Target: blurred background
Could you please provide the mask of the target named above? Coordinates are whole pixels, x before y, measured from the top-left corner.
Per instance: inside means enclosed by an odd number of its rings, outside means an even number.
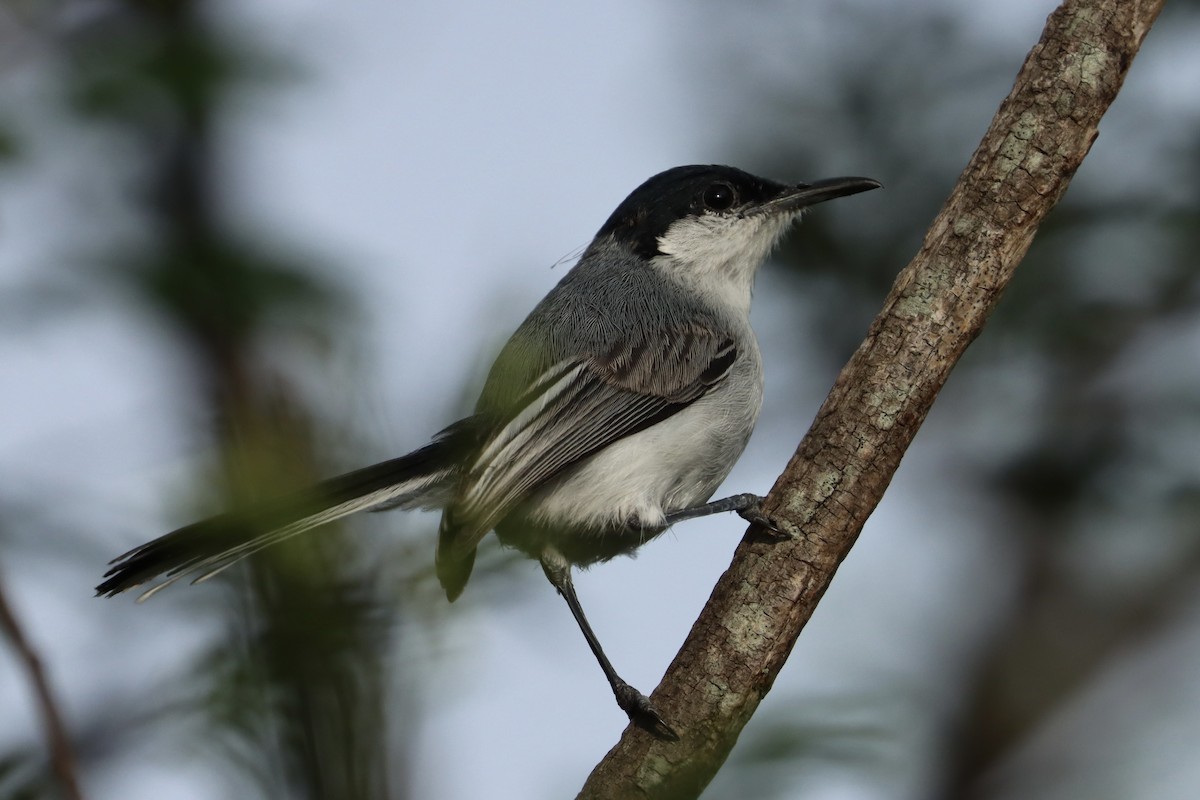
[[[308,0],[5,0],[0,22],[0,590],[46,670],[69,730],[82,794],[90,798],[545,798],[571,796],[626,724],[569,614],[535,565],[487,544],[468,592],[450,607],[432,577],[435,515],[375,514],[302,538],[208,584],[170,589],[144,605],[91,597],[108,558],[199,515],[407,451],[468,410],[491,356],[624,196],[650,174],[680,163],[728,163],[785,181],[853,174],[879,178],[887,189],[818,208],[760,276],[754,315],[767,363],[767,397],[760,427],[725,489],[763,492],[778,474],[979,140],[1055,2],[816,0],[812,2],[324,3]],[[1069,194],[1042,230],[995,317],[962,362],[776,684],[706,796],[714,798],[1193,798],[1200,795],[1200,62],[1200,3],[1173,0],[1150,35]],[[745,528],[735,517],[685,523],[639,552],[578,576],[581,598],[621,674],[649,693],[679,646]],[[59,797],[29,677],[15,647],[0,647],[0,798]]]

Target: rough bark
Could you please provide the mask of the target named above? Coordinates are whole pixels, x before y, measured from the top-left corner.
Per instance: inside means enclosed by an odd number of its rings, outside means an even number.
[[[842,371],[808,432],[763,507],[795,540],[777,544],[746,536],[652,699],[682,738],[677,742],[662,742],[631,726],[588,778],[579,798],[677,798],[697,796],[717,772],[787,658],[799,634],[877,504],[955,363],[982,328],[1048,212],[1058,202],[1096,137],[1100,119],[1117,94],[1131,62],[1162,7],[1164,0],[1066,0],[1049,18],[1040,40],[1029,54],[1009,94],[911,263],[899,276],[864,341]]]

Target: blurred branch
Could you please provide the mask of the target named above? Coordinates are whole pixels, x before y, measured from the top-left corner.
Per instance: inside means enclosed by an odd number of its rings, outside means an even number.
[[[1093,608],[1079,608],[1079,599],[1052,570],[1043,548],[1031,543],[1031,570],[1007,624],[997,631],[981,661],[982,668],[949,739],[946,777],[938,797],[948,799],[990,796],[984,782],[1002,764],[1003,758],[1078,697],[1121,657],[1137,650],[1137,644],[1158,633],[1183,604],[1189,602],[1200,577],[1200,549],[1194,548],[1169,563],[1148,589],[1121,605],[1097,614]],[[1071,630],[1071,647],[1056,647],[1056,640],[1063,630]],[[1020,683],[1019,699],[1012,696],[1012,682]],[[1045,536],[1026,537],[1044,542]]]
[[[1164,0],[1066,0],[1051,16],[960,180],[927,234],[921,250],[899,277],[865,340],[843,370],[808,433],[766,501],[765,511],[796,537],[789,543],[772,543],[747,535],[653,698],[683,738],[677,743],[661,742],[632,727],[592,772],[579,797],[694,797],[710,782],[775,678],[828,585],[879,500],[955,363],[981,330],[1047,214],[1060,199],[1095,138],[1099,121],[1118,93],[1131,62],[1162,7]]]
[[[260,44],[224,25],[205,0],[127,0],[98,4],[75,0],[77,23],[60,39],[69,99],[79,120],[98,124],[122,147],[113,169],[138,226],[138,235],[120,239],[97,271],[104,291],[119,290],[140,310],[154,313],[179,347],[178,369],[191,373],[213,425],[217,468],[204,487],[235,509],[310,484],[318,471],[317,442],[322,421],[295,380],[300,354],[307,360],[336,337],[331,310],[338,307],[338,329],[344,329],[348,316],[339,296],[298,260],[279,253],[260,232],[230,217],[227,159],[235,140],[222,135],[241,91],[265,88]],[[403,730],[391,722],[393,632],[401,610],[381,580],[366,580],[371,564],[336,528],[284,546],[244,570],[222,576],[231,601],[223,606],[227,630],[185,682],[200,703],[206,728],[198,739],[217,750],[229,767],[208,771],[253,779],[264,798],[401,798]]]
[[[67,731],[38,653],[26,636],[7,599],[2,582],[0,582],[0,626],[27,673],[34,688],[54,771],[61,785],[63,794],[69,800],[82,800],[75,768],[75,760]]]

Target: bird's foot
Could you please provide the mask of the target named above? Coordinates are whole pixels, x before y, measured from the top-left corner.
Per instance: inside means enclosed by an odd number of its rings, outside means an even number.
[[[746,503],[743,507],[736,509],[736,513],[749,523],[760,528],[766,537],[774,541],[786,541],[793,538],[785,532],[777,522],[763,512],[761,507],[763,498],[753,495],[753,499]]]
[[[667,741],[679,741],[679,736],[666,722],[647,697],[628,684],[621,682],[612,687],[618,704],[627,714],[631,722],[659,739]]]

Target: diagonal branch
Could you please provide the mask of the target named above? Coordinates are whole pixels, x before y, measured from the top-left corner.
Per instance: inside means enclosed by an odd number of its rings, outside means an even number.
[[[68,800],[78,800],[82,797],[76,775],[75,762],[69,736],[39,656],[24,632],[7,600],[2,584],[0,584],[0,631],[9,641],[25,670],[34,689],[50,754],[50,762],[61,786],[62,794]]]
[[[955,363],[979,333],[1049,210],[1058,202],[1095,139],[1099,121],[1117,94],[1133,59],[1165,0],[1066,0],[1049,18],[1041,39],[1028,56],[1013,87],[911,264],[901,273],[866,338],[838,378],[810,430],[767,499],[764,510],[797,538],[781,545],[745,538],[656,692],[653,701],[681,734],[680,742],[662,742],[631,726],[595,769],[579,794],[580,798],[695,797],[712,779],[779,671],[815,607],[878,502]]]

